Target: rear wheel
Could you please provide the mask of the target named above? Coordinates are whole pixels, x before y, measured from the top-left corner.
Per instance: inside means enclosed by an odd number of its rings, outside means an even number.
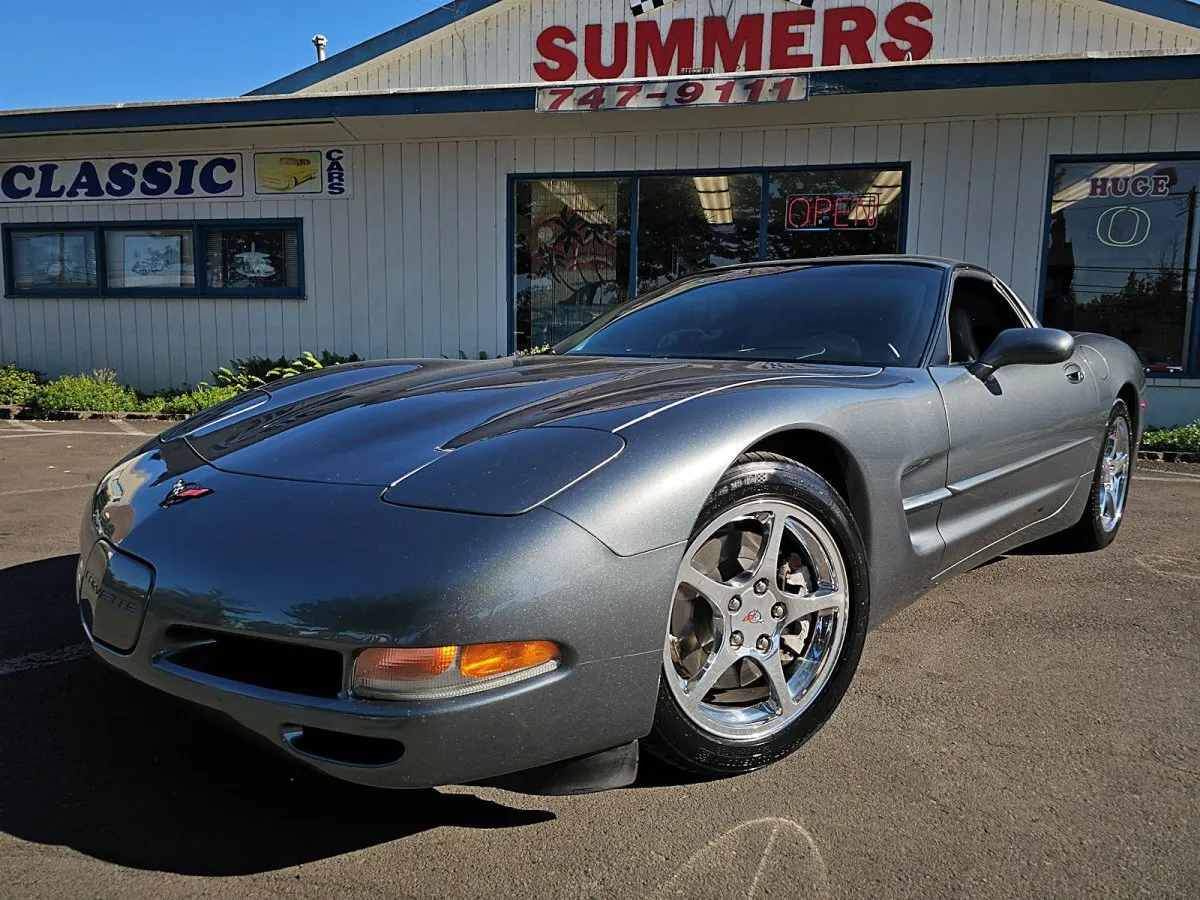
[[[1105,437],[1095,471],[1088,504],[1081,519],[1063,536],[1073,550],[1088,551],[1102,549],[1113,542],[1122,522],[1133,468],[1134,450],[1132,437],[1133,431],[1130,415],[1124,401],[1117,400],[1111,411]]]
[[[723,478],[707,502],[679,567],[664,648],[664,664],[654,730],[646,742],[647,750],[673,765],[704,776],[721,776],[760,768],[789,754],[812,736],[831,715],[851,682],[865,638],[868,610],[867,566],[862,542],[851,514],[842,498],[816,472],[775,454],[753,453],[742,456]]]

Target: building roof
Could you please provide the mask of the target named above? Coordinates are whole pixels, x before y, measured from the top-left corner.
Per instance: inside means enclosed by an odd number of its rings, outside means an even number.
[[[87,131],[118,131],[131,129],[269,124],[357,117],[500,112],[534,112],[539,84],[484,87],[421,89],[399,91],[314,93],[48,109],[0,112],[0,138]],[[888,67],[862,66],[812,72],[809,76],[809,97],[983,88],[1200,80],[1200,50],[1123,53],[1089,53],[1066,57],[1029,57],[1016,59],[952,60],[906,63]]]
[[[462,19],[507,0],[453,0],[447,4],[383,33],[249,92],[249,96],[293,93],[340,74],[429,35]],[[1200,2],[1196,0],[1088,0],[1095,3],[1121,8],[1200,30]]]

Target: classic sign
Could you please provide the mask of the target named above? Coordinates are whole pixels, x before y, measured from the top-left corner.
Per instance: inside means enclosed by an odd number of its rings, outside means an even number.
[[[344,148],[317,149],[253,154],[253,172],[246,152],[173,156],[35,161],[0,163],[0,204],[36,202],[94,202],[106,200],[190,200],[277,196],[288,193],[301,193],[313,196],[350,196],[349,159]]]
[[[933,49],[932,12],[924,3],[909,1],[894,6],[880,17],[872,8],[862,5],[818,9],[792,8],[767,15],[759,13],[727,18],[719,15],[699,19],[687,17],[661,21],[649,20],[584,25],[581,34],[564,25],[550,25],[535,37],[534,74],[542,81],[565,81],[576,77],[605,80],[685,74],[696,67],[721,72],[804,69],[876,62],[876,52],[889,62],[925,59]]]
[[[542,111],[576,112],[609,109],[658,109],[671,107],[780,102],[802,100],[807,98],[807,79],[804,75],[767,76],[732,78],[722,76],[655,82],[651,81],[591,86],[539,88],[537,95],[537,110]]]
[[[0,164],[0,202],[65,201],[93,201],[107,199],[141,200],[159,198],[230,198],[243,196],[242,156],[239,152],[214,155],[73,160]]]

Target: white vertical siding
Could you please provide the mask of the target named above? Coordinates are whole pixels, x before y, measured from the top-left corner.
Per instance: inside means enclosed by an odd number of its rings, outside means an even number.
[[[494,6],[370,61],[303,90],[308,91],[359,91],[427,87],[523,83],[537,80],[532,67],[539,58],[534,43],[538,34],[550,24],[569,27],[577,39],[572,49],[581,62],[576,78],[588,77],[582,66],[585,24],[604,24],[601,60],[613,61],[613,23],[624,22],[629,24],[631,76],[633,21],[625,0],[514,0]],[[1196,30],[1168,24],[1103,3],[1063,0],[922,0],[932,13],[932,21],[922,25],[932,33],[933,47],[928,59],[950,59],[1105,51],[1162,50],[1200,46]],[[660,23],[677,18],[695,18],[698,46],[701,19],[716,14],[710,0],[676,0],[653,15]],[[875,64],[890,65],[880,49],[890,39],[883,21],[900,0],[858,0],[876,13],[877,28],[868,45]],[[850,5],[849,0],[840,0],[815,6],[816,24],[808,29],[805,51],[813,53],[817,67],[821,61],[822,16],[827,8]],[[729,21],[749,13],[786,12],[774,0],[732,0],[727,13]],[[765,39],[764,63],[770,46],[769,35]]]
[[[1037,297],[1050,154],[1166,152],[1200,149],[1200,112],[1011,118],[756,129],[388,143],[353,146],[354,198],[177,203],[37,204],[0,207],[0,221],[14,223],[292,217],[303,220],[306,299],[0,299],[0,359],[55,374],[108,366],[143,390],[197,382],[231,359],[258,353],[276,356],[323,348],[374,357],[496,354],[507,351],[509,219],[507,180],[510,174],[738,166],[908,162],[907,250],[913,252],[965,258],[989,266],[1030,303]]]

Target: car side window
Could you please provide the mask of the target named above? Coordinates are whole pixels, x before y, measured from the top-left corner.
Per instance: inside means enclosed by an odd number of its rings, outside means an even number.
[[[949,308],[949,343],[951,364],[965,364],[976,360],[1002,330],[1024,327],[1025,324],[1007,299],[991,281],[971,276],[961,276],[955,280]]]

